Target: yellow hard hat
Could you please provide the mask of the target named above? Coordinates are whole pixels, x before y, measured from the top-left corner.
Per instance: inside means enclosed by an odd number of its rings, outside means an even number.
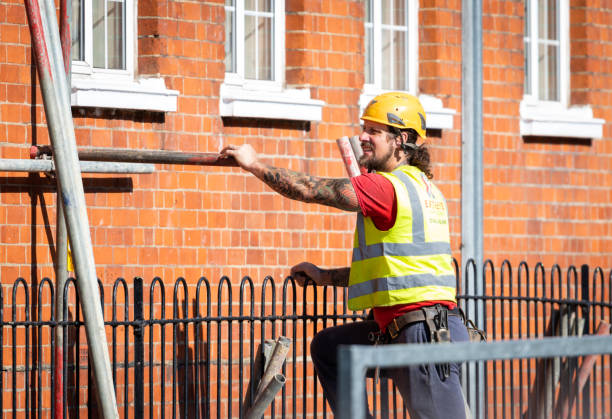
[[[371,100],[363,112],[361,119],[380,123],[402,129],[413,128],[421,138],[425,138],[426,124],[426,116],[423,108],[417,97],[403,92],[389,92],[378,95]]]

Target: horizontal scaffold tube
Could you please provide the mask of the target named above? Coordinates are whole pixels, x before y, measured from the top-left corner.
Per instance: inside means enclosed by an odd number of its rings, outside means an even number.
[[[113,173],[136,174],[143,174],[155,172],[155,166],[152,164],[114,162],[113,162],[79,161],[81,173]],[[0,159],[0,171],[15,172],[55,172],[55,163],[51,160],[35,160],[13,159]]]
[[[217,153],[191,153],[178,151],[156,150],[105,149],[79,149],[78,154],[80,161],[87,161],[124,162],[143,163],[170,164],[195,165],[214,166],[238,166],[233,157],[224,157]],[[30,154],[32,158],[52,155],[52,150],[50,146],[32,146]]]

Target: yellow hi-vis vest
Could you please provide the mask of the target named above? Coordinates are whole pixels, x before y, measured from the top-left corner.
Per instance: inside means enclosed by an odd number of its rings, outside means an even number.
[[[413,166],[403,165],[391,173],[379,173],[391,181],[396,192],[397,212],[395,224],[387,231],[378,230],[371,219],[359,213],[355,230],[353,256],[350,272],[348,295],[348,308],[354,311],[373,307],[389,306],[427,301],[455,301],[456,293],[456,283],[451,254],[447,207],[443,195],[429,180],[421,170]]]

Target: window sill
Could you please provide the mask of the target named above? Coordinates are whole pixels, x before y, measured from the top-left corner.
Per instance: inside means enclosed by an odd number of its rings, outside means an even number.
[[[277,91],[250,89],[240,86],[223,83],[220,90],[220,115],[227,117],[239,117],[294,120],[307,121],[322,121],[322,108],[326,103],[320,100],[311,99],[309,89],[288,89]]]
[[[528,102],[524,100],[520,106],[520,135],[526,136],[564,137],[577,138],[602,138],[604,120],[593,117],[592,109],[588,106],[579,106],[567,108],[556,102]]]
[[[454,116],[456,113],[455,109],[444,108],[442,100],[429,95],[421,94],[418,97],[425,111],[426,115],[427,129],[452,129]],[[363,94],[360,97],[360,113],[363,113],[363,111],[369,102],[377,95],[383,93],[383,91],[379,91],[365,90]]]
[[[71,103],[73,107],[90,107],[157,111],[164,112],[175,112],[177,108],[177,98],[180,93],[176,90],[170,90],[165,87],[164,79],[158,78],[144,78],[129,82],[121,82],[96,79],[92,77],[80,77],[74,75],[72,81]]]

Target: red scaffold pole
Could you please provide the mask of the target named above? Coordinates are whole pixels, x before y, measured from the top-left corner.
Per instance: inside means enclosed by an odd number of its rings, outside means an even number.
[[[56,174],[61,190],[68,235],[73,246],[73,253],[76,271],[77,285],[81,303],[101,414],[105,419],[118,418],[118,414],[109,355],[97,279],[83,186],[79,165],[69,91],[61,49],[56,14],[56,8],[53,0],[25,0],[25,4],[31,36],[32,45],[38,73],[50,138],[53,149]]]

